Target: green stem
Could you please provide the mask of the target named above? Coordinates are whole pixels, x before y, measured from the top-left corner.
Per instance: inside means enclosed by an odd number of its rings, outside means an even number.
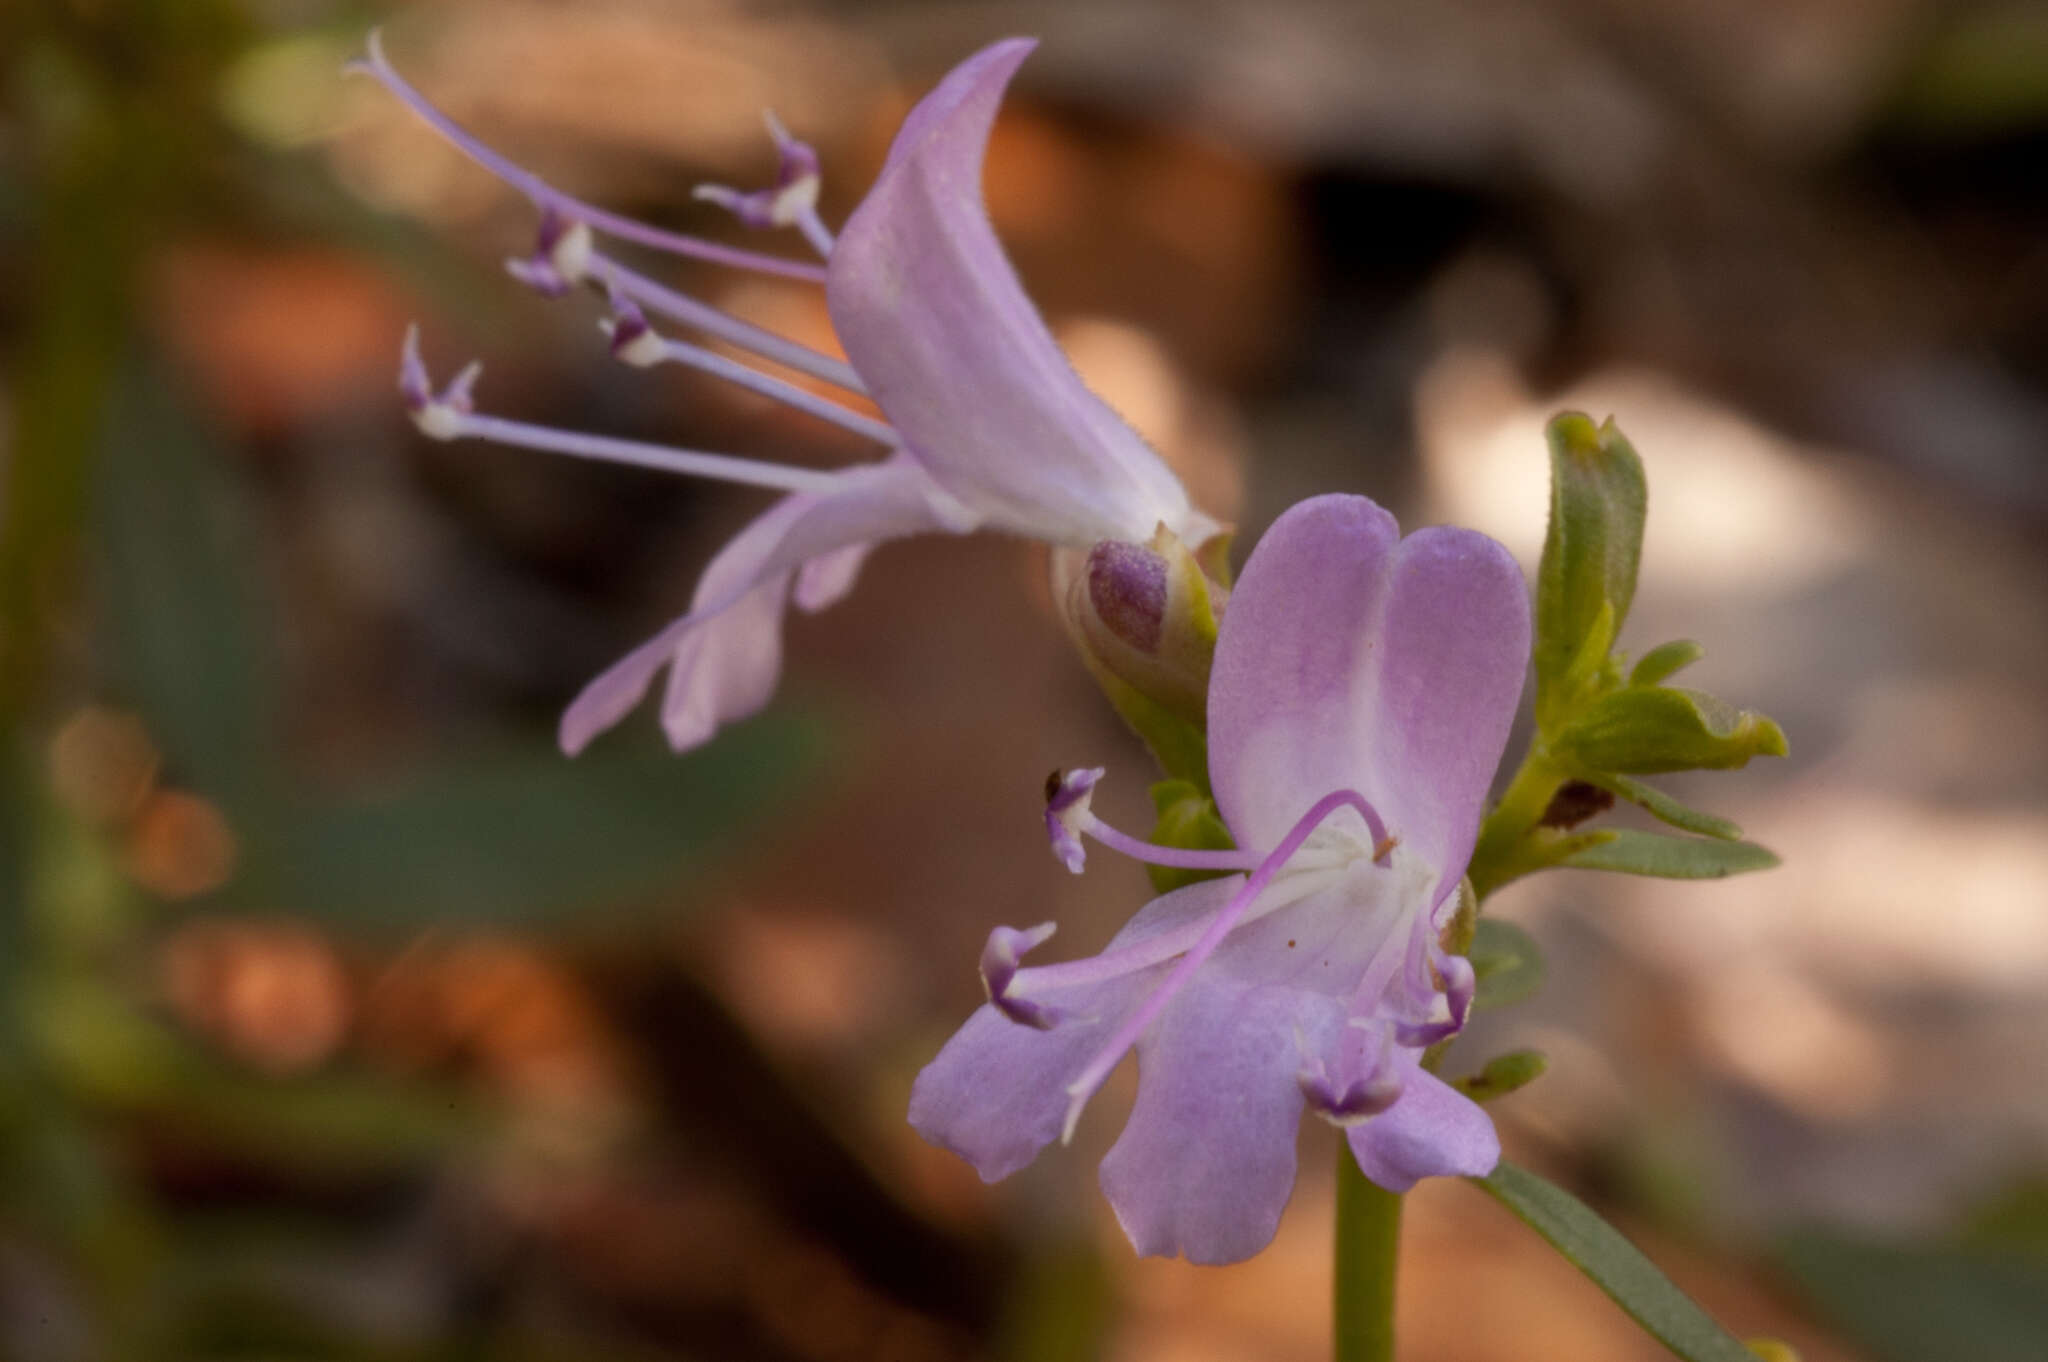
[[[1540,741],[1534,742],[1499,803],[1491,810],[1482,826],[1468,870],[1476,896],[1482,901],[1500,886],[1544,863],[1529,857],[1530,839],[1568,773],[1548,757]]]
[[[1347,1142],[1340,1139],[1338,1146],[1333,1312],[1335,1362],[1393,1362],[1395,1289],[1402,1199],[1370,1182],[1359,1169]]]

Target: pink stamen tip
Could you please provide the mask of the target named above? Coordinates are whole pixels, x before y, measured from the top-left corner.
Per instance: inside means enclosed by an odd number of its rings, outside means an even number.
[[[379,30],[372,30],[367,41],[367,56],[345,64],[345,72],[369,75],[464,155],[525,196],[543,213],[581,221],[616,238],[675,254],[742,269],[817,283],[824,283],[824,269],[806,262],[787,260],[657,228],[596,207],[559,190],[488,146],[449,117],[400,75],[385,56]]]
[[[1090,808],[1093,789],[1106,773],[1106,768],[1080,768],[1068,771],[1056,770],[1048,777],[1045,788],[1045,824],[1054,853],[1071,873],[1080,874],[1084,871],[1086,855],[1082,835],[1092,830],[1095,820]]]
[[[989,1002],[1013,1022],[1040,1030],[1050,1030],[1061,1018],[1057,1010],[1029,999],[1013,996],[1009,990],[1017,974],[1021,957],[1051,938],[1057,928],[1055,923],[1047,922],[1026,930],[998,926],[990,934],[980,960],[979,971]]]

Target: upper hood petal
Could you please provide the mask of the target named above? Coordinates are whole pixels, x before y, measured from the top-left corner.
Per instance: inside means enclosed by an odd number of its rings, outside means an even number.
[[[1315,800],[1335,788],[1354,788],[1370,800],[1409,853],[1446,880],[1462,875],[1519,696],[1529,653],[1529,612],[1525,581],[1508,551],[1478,532],[1447,527],[1424,530],[1401,541],[1393,517],[1366,497],[1330,494],[1298,504],[1275,521],[1249,559],[1221,624],[1209,694],[1210,768],[1218,809],[1243,846],[1271,847]]]
[[[990,46],[955,68],[906,118],[876,184],[843,228],[827,266],[827,300],[833,323],[851,362],[908,447],[950,493],[1003,528],[1052,542],[1084,545],[1107,539],[1146,540],[1161,521],[1177,532],[1190,528],[1186,492],[1154,451],[1080,380],[1026,296],[991,228],[981,196],[982,158],[1004,87],[1036,43],[1012,38]]]

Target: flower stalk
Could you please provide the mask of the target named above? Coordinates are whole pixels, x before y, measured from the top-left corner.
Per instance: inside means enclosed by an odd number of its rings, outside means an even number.
[[[1395,1293],[1403,1198],[1376,1185],[1363,1174],[1347,1145],[1338,1145],[1333,1292],[1333,1355],[1337,1362],[1391,1362],[1394,1357]]]

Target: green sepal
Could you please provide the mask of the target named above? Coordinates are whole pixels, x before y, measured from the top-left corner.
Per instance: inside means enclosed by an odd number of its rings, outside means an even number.
[[[1440,939],[1442,946],[1449,954],[1468,956],[1479,924],[1479,901],[1471,878],[1462,877],[1456,892],[1457,898],[1451,920],[1443,930]]]
[[[1235,538],[1235,531],[1226,529],[1213,535],[1191,550],[1194,559],[1211,583],[1227,590],[1233,585],[1234,579],[1230,558]]]
[[[1154,783],[1149,789],[1157,815],[1153,836],[1154,843],[1186,850],[1231,850],[1236,845],[1209,795],[1191,780],[1169,779]],[[1147,866],[1148,875],[1156,891],[1162,893],[1231,872],[1194,870],[1156,865]]]
[[[1528,933],[1514,924],[1495,918],[1480,918],[1466,953],[1472,965],[1476,983],[1473,1008],[1476,1012],[1523,1002],[1539,990],[1546,974],[1542,953]]]
[[[1114,711],[1142,741],[1162,771],[1170,778],[1189,781],[1207,789],[1207,747],[1204,729],[1105,670],[1084,654],[1089,670]]]
[[[1228,571],[1228,536],[1218,534],[1193,551],[1162,526],[1149,544],[1117,546],[1156,558],[1165,575],[1165,599],[1149,633],[1099,613],[1089,583],[1096,552],[1054,554],[1053,591],[1067,632],[1112,708],[1145,744],[1167,777],[1192,781],[1207,791],[1206,697],[1218,626],[1229,588],[1211,570]]]
[[[1784,734],[1774,721],[1753,711],[1738,709],[1702,692],[1672,687],[1630,687],[1604,695],[1581,711],[1552,738],[1552,751],[1579,770],[1641,774],[1700,769],[1737,769],[1757,755],[1784,756],[1788,750]]]
[[[1705,648],[1693,640],[1682,639],[1668,642],[1650,650],[1637,662],[1628,679],[1630,687],[1651,687],[1657,685],[1704,656]]]
[[[1684,831],[1728,841],[1740,840],[1741,828],[1731,820],[1692,809],[1659,790],[1624,776],[1608,774],[1589,777],[1595,783],[1642,808],[1660,821]]]
[[[1549,524],[1536,582],[1534,657],[1538,691],[1538,721],[1545,726],[1570,699],[1570,688],[1563,684],[1604,610],[1609,613],[1608,638],[1617,635],[1627,615],[1635,590],[1647,500],[1646,484],[1641,461],[1611,420],[1598,427],[1583,413],[1565,412],[1553,418],[1546,430],[1551,462],[1551,499]]]
[[[1488,1061],[1478,1073],[1453,1080],[1452,1086],[1474,1101],[1484,1103],[1507,1096],[1537,1079],[1547,1071],[1547,1057],[1539,1051],[1525,1049],[1499,1055]]]
[[[1656,1265],[1592,1210],[1563,1189],[1503,1160],[1487,1178],[1470,1179],[1543,1237],[1659,1342],[1685,1362],[1756,1362],[1757,1355],[1681,1291]]]
[[[1580,835],[1588,843],[1555,863],[1561,866],[1672,879],[1712,879],[1777,867],[1780,858],[1766,848],[1750,842],[1678,837],[1630,829],[1602,829]]]

